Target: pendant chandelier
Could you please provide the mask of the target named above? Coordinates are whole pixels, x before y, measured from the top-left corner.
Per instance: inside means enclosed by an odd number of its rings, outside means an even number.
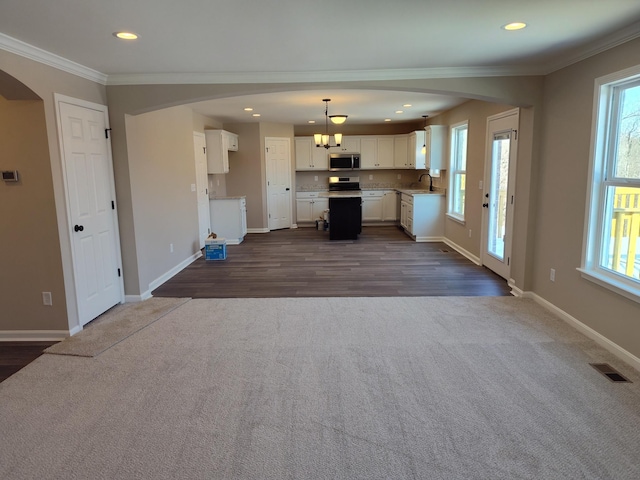
[[[421,150],[422,155],[423,154],[426,154],[426,134],[425,137],[425,141]],[[427,121],[428,115],[424,115],[422,116],[425,120],[425,124],[424,128],[426,132],[427,126]]]
[[[330,136],[328,130],[328,123],[331,118],[331,122],[335,124],[341,124],[345,122],[347,118],[347,115],[328,115],[328,103],[332,99],[323,99],[322,101],[326,103],[325,110],[325,133],[323,134],[320,133],[314,134],[314,140],[317,147],[323,147],[328,149],[333,145],[330,145]],[[335,142],[335,146],[340,146],[342,139],[342,133],[334,133]]]

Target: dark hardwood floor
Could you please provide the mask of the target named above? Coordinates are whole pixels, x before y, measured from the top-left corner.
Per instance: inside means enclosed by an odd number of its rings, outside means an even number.
[[[476,265],[443,243],[416,243],[395,226],[365,227],[357,240],[330,241],[328,233],[311,228],[273,231],[265,234],[248,234],[240,245],[227,245],[227,259],[222,261],[206,261],[202,257],[151,293],[155,296],[206,298],[282,297],[406,296],[502,296],[511,294],[506,281],[486,268]]]
[[[0,383],[12,375],[25,366],[30,363],[42,354],[43,350],[57,342],[0,342]]]

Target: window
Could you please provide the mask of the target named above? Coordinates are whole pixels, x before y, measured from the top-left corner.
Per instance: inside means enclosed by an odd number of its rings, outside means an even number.
[[[592,147],[591,188],[587,206],[588,214],[582,272],[583,276],[640,303],[640,67],[600,79],[596,83],[596,108]]]
[[[463,222],[465,218],[466,168],[467,156],[467,146],[468,120],[451,126],[451,151],[449,175],[448,215],[452,218]]]

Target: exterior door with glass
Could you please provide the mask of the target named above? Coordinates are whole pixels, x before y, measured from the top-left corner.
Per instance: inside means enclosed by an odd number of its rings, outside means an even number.
[[[505,279],[510,280],[511,251],[513,224],[513,213],[515,201],[515,177],[517,154],[519,111],[515,109],[487,118],[487,148],[485,166],[485,172],[483,206],[483,229],[482,264],[486,266]]]

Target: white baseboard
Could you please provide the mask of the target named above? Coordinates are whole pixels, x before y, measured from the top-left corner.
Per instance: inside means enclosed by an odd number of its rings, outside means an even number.
[[[640,372],[640,359],[590,327],[581,322],[577,319],[548,301],[533,292],[523,292],[523,297],[532,299],[539,304],[582,333],[586,336],[591,339],[621,360]]]
[[[271,231],[267,228],[248,228],[247,231],[247,233],[268,233]]]
[[[125,302],[138,302],[146,300],[152,297],[151,292],[158,287],[170,279],[199,258],[202,257],[202,251],[199,250],[164,274],[151,282],[147,291],[138,296],[133,296],[129,295],[125,296]]]
[[[470,252],[445,237],[443,240],[443,242],[471,261],[477,265],[481,265],[480,258],[474,255]]]
[[[523,297],[525,296],[525,292],[516,286],[515,281],[514,279],[509,279],[507,283],[507,284],[511,289],[511,294],[516,297]]]
[[[73,334],[78,332],[74,329],[73,333],[67,330],[20,330],[0,331],[0,342],[25,341],[35,342],[42,341],[61,341]],[[77,327],[81,330],[83,328]]]

